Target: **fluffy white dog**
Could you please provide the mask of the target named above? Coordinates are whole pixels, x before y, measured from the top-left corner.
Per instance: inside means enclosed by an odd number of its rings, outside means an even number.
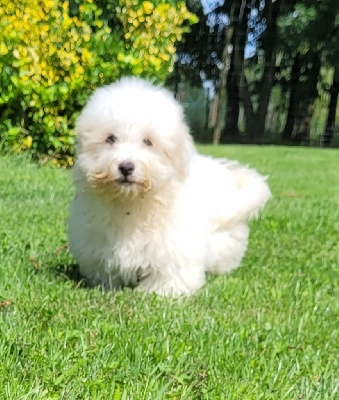
[[[206,272],[222,274],[235,269],[239,264],[246,250],[249,231],[247,220],[262,208],[270,196],[270,191],[263,177],[253,170],[228,161],[220,161],[200,155],[195,150],[181,106],[168,91],[137,78],[124,78],[113,84],[97,89],[88,102],[78,119],[77,125],[78,141],[74,177],[76,196],[71,205],[69,224],[70,247],[82,273],[91,284],[117,289],[127,285],[135,286],[140,290],[166,295],[192,294],[204,284]]]

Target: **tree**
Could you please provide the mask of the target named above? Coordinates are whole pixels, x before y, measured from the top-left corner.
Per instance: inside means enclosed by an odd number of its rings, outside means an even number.
[[[324,147],[330,146],[333,139],[335,126],[337,106],[338,105],[339,85],[339,66],[336,65],[334,70],[333,77],[333,81],[332,85],[330,89],[330,99],[328,111],[328,115],[325,129],[322,140]]]
[[[298,114],[298,100],[299,96],[298,92],[299,88],[299,84],[298,86],[301,71],[300,60],[301,54],[297,53],[294,58],[293,65],[292,65],[289,83],[289,92],[290,90],[287,112],[287,116],[285,126],[282,135],[283,140],[288,141],[292,140],[293,133],[295,122],[296,115]]]
[[[218,107],[213,142],[240,141],[239,116],[244,114],[246,136],[248,141],[266,141],[265,132],[269,130],[268,124],[278,118],[267,118],[268,110],[274,116],[279,109],[278,124],[274,122],[275,140],[282,138],[285,142],[310,143],[312,121],[316,99],[325,98],[323,94],[329,91],[331,99],[329,105],[328,122],[323,142],[331,141],[334,126],[337,85],[336,79],[330,84],[323,76],[339,68],[338,53],[338,42],[339,2],[335,0],[234,0],[226,1],[220,6],[210,8],[206,14],[196,1],[190,0],[189,5],[196,7],[200,20],[193,28],[192,32],[185,35],[185,41],[180,45],[177,62],[175,66],[176,75],[173,79],[177,86],[180,79],[189,80],[192,84],[201,85],[201,81],[211,81],[214,85]]]
[[[226,85],[227,99],[227,108],[225,129],[222,140],[225,138],[226,134],[230,136],[238,136],[238,124],[240,105],[241,88],[241,83],[243,80],[244,67],[245,51],[245,46],[247,41],[248,27],[248,20],[250,9],[248,0],[237,0],[233,2],[233,9],[231,15],[230,24],[231,26],[226,29],[232,29],[231,40],[232,51],[230,68]]]
[[[218,8],[206,15],[200,1],[196,1],[188,0],[188,9],[198,17],[198,22],[191,27],[190,31],[184,34],[183,39],[177,46],[175,69],[175,74],[171,74],[168,79],[168,83],[172,85],[180,80],[184,80],[194,86],[200,87],[204,80],[210,80],[217,88],[220,77],[220,65],[224,46],[224,42],[225,13]]]
[[[246,134],[251,140],[263,137],[265,130],[267,112],[271,93],[274,82],[274,77],[276,68],[277,42],[277,24],[278,18],[285,10],[283,2],[279,1],[267,0],[261,13],[261,17],[258,23],[265,25],[263,30],[258,39],[258,46],[257,53],[253,60],[249,60],[247,64],[249,68],[253,68],[253,61],[259,64],[261,71],[260,78],[254,82],[249,82],[246,76],[246,69],[243,74],[241,92],[241,97],[245,111]]]
[[[308,0],[304,0],[296,3],[293,9],[279,21],[279,29],[280,49],[282,56],[281,69],[290,69],[290,77],[287,87],[290,93],[288,105],[288,112],[285,127],[283,131],[283,140],[293,140],[297,143],[310,143],[311,121],[314,109],[314,102],[318,95],[319,84],[321,83],[321,68],[327,66],[333,67],[335,63],[333,53],[337,53],[337,46],[336,19],[339,14],[339,3],[335,0],[327,0],[315,2]]]
[[[238,58],[233,55],[239,53],[239,44],[236,39],[240,37],[239,32],[234,28],[239,26],[238,22],[239,18],[246,21],[245,11],[244,11],[246,4],[245,0],[241,0],[234,3],[229,11],[229,21],[228,25],[224,27],[224,38],[222,58],[222,67],[220,73],[220,78],[217,97],[216,123],[213,135],[213,143],[217,145],[220,141],[222,130],[224,123],[224,106],[227,98],[227,115],[233,115],[233,111],[240,113],[231,107],[237,107],[239,103],[236,98],[231,97],[236,94],[236,90],[232,92],[231,88],[237,87],[237,83],[233,83],[237,78],[237,74],[234,73],[237,63],[236,62]],[[231,58],[230,56],[230,50],[231,45],[233,49]],[[240,59],[242,58],[240,49]],[[245,44],[245,39],[242,40]]]

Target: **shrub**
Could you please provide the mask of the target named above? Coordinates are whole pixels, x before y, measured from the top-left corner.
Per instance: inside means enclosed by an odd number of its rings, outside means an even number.
[[[36,155],[59,165],[72,165],[74,150],[74,124],[77,114],[95,87],[114,80],[125,73],[146,76],[153,75],[158,80],[164,80],[173,62],[176,40],[180,40],[182,33],[188,28],[182,25],[186,21],[195,21],[182,2],[175,5],[166,3],[129,0],[125,2],[110,0],[106,3],[110,5],[114,18],[120,22],[118,26],[111,26],[112,15],[105,18],[102,9],[90,0],[83,0],[72,3],[70,11],[69,3],[56,0],[0,0],[0,107],[1,120],[0,125],[1,138],[5,148],[12,148],[19,152],[29,149]]]

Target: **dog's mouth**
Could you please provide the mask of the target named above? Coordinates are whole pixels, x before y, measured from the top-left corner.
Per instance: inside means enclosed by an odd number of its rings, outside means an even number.
[[[136,190],[137,187],[142,188],[140,189],[146,192],[147,192],[152,189],[152,185],[150,181],[148,180],[139,181],[135,180],[131,180],[127,177],[120,177],[122,178],[115,179],[115,182],[119,184],[121,188],[127,189],[128,188],[131,190]]]
[[[130,180],[126,177],[122,178],[120,178],[116,180],[119,184],[126,186],[132,185],[133,184],[137,182],[135,182]]]
[[[134,179],[132,181],[132,176],[129,175],[125,176],[115,176],[111,174],[111,163],[106,170],[102,172],[97,172],[89,175],[89,180],[91,184],[94,188],[106,188],[113,187],[113,190],[116,191],[116,194],[124,194],[128,195],[131,193],[136,196],[140,191],[144,192],[148,192],[152,189],[152,185],[151,181],[147,178],[139,181]],[[113,183],[113,186],[108,184]]]

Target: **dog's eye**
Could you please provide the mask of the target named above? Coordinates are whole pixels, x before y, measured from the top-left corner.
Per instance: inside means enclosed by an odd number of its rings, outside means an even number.
[[[115,143],[117,138],[116,137],[114,134],[109,135],[106,139],[106,142],[110,144],[111,144]]]
[[[144,138],[144,142],[143,140],[144,144],[146,144],[148,146],[152,146],[153,145],[151,141],[147,138],[145,140]]]

